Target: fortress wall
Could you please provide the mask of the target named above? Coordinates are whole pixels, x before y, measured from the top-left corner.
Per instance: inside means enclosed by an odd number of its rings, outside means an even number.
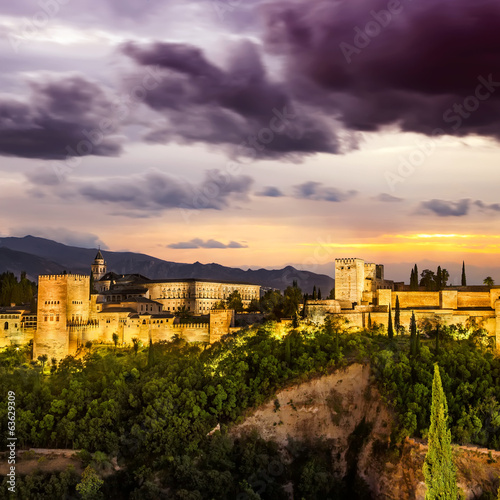
[[[465,311],[444,311],[436,308],[436,310],[420,311],[415,311],[415,317],[419,328],[424,321],[429,320],[434,322],[438,321],[446,325],[463,324],[471,317],[476,318],[476,323],[486,329],[491,336],[498,335],[500,341],[500,318],[496,317],[494,311],[479,311],[475,310]],[[349,321],[348,328],[352,327],[361,329],[368,326],[368,313],[356,312],[342,312],[341,315]],[[388,324],[388,313],[370,312],[372,324],[380,324],[387,328]],[[406,310],[401,310],[400,315],[401,325],[405,327],[407,334],[409,331],[412,311]],[[498,311],[500,316],[500,302],[499,300]]]
[[[210,316],[209,343],[217,342],[224,335],[228,334],[230,330],[230,327],[234,327],[234,310],[227,310],[222,309],[211,311]]]
[[[441,293],[441,308],[444,309],[455,309],[457,308],[458,300],[458,294],[457,290],[443,290],[439,293]]]
[[[458,294],[457,305],[462,308],[467,307],[491,307],[491,301],[490,292],[463,292],[459,291]]]
[[[439,308],[441,304],[440,301],[440,292],[419,292],[414,291],[410,292],[392,292],[391,305],[392,309],[395,309],[396,303],[396,296],[398,296],[401,309],[409,308],[430,307]]]
[[[67,318],[69,321],[76,320],[80,320],[85,323],[89,320],[90,306],[89,296],[90,290],[90,276],[72,275],[67,275],[66,281],[67,283]]]

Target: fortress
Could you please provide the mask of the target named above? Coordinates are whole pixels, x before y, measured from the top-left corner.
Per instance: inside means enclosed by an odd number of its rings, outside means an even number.
[[[397,298],[399,298],[401,324],[408,330],[412,313],[414,313],[418,323],[426,320],[448,325],[457,324],[464,324],[471,318],[494,338],[496,346],[500,346],[500,286],[465,286],[447,287],[439,291],[410,291],[408,286],[385,279],[383,265],[368,263],[358,258],[337,258],[335,262],[335,300],[323,300],[307,301],[306,314],[309,318],[322,319],[328,313],[348,319],[348,326],[353,329],[367,328],[369,315],[372,322],[388,327],[389,307],[394,311]]]
[[[248,306],[252,300],[260,298],[260,286],[247,283],[224,282],[196,279],[175,279],[151,280],[139,274],[119,275],[108,270],[100,250],[91,266],[92,276],[67,274],[39,276],[36,315],[20,305],[0,309],[0,347],[24,344],[33,339],[33,358],[43,355],[60,360],[69,354],[73,355],[89,341],[111,343],[116,333],[119,345],[130,344],[135,337],[143,343],[168,341],[177,336],[186,340],[212,343],[234,330],[234,310],[214,309],[220,301],[228,299],[232,292],[239,291],[244,306]],[[494,338],[496,346],[500,346],[500,286],[467,286],[447,287],[439,291],[410,291],[408,286],[385,279],[383,265],[368,263],[358,258],[340,258],[335,260],[335,300],[308,300],[305,305],[305,317],[320,323],[328,314],[348,319],[348,326],[352,331],[367,328],[369,321],[388,327],[389,308],[394,311],[399,298],[401,325],[408,329],[412,313],[416,315],[417,322],[430,321],[449,325],[464,324],[471,318]],[[182,314],[190,318],[181,320]]]
[[[43,355],[59,360],[74,354],[89,341],[96,343],[112,343],[114,334],[118,335],[118,345],[130,344],[135,337],[144,344],[161,341],[170,341],[174,335],[189,341],[212,343],[231,331],[234,326],[234,310],[213,309],[216,304],[228,298],[232,292],[239,291],[244,306],[260,296],[260,286],[247,283],[221,282],[207,280],[185,279],[150,280],[138,274],[120,275],[108,271],[100,249],[91,267],[92,275],[40,275],[38,281],[37,314],[33,315],[26,308],[14,306],[0,309],[0,320],[4,321],[0,347],[33,341],[33,358]],[[182,320],[179,313],[187,313],[190,319]]]

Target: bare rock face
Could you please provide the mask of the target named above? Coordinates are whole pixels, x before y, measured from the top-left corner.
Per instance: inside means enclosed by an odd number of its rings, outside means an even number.
[[[394,416],[385,404],[370,374],[370,366],[357,363],[331,374],[282,390],[271,400],[260,407],[242,423],[231,429],[234,436],[257,430],[264,439],[276,441],[282,448],[284,454],[291,460],[289,443],[294,440],[307,443],[314,447],[319,440],[328,444],[333,459],[335,476],[349,483],[354,477],[361,478],[369,487],[372,498],[385,500],[424,499],[426,489],[422,468],[427,448],[425,443],[409,439],[397,448],[389,448],[390,437],[394,424]],[[454,458],[458,473],[457,479],[466,499],[478,498],[483,491],[496,491],[500,474],[500,452],[472,447],[454,446]]]

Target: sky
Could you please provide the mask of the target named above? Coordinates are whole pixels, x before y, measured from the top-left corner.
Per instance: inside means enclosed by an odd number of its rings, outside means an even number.
[[[280,268],[288,264],[333,276],[335,257],[357,257],[386,265],[386,278],[409,281],[410,266],[448,268],[451,283],[459,284],[462,260],[477,285],[488,275],[500,282],[500,202],[497,189],[500,127],[500,3],[496,0],[244,0],[18,0],[0,5],[0,236],[36,235],[73,245],[140,252],[174,262],[217,262],[226,266]]]

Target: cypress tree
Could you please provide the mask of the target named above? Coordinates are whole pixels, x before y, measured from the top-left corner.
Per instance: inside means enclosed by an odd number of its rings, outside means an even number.
[[[416,344],[417,340],[416,335],[416,322],[414,312],[412,312],[412,314],[410,324],[410,356],[413,357],[416,355]]]
[[[318,300],[321,300],[322,299],[321,290],[322,289],[318,288]]]
[[[436,328],[436,343],[435,348],[436,356],[439,352],[439,323]]]
[[[372,325],[371,314],[369,311],[368,318],[368,322],[367,327],[368,325],[368,330],[372,331]]]
[[[148,353],[148,367],[149,367],[153,366],[154,362],[154,349],[152,339],[150,338],[149,348]]]
[[[428,437],[428,449],[423,468],[424,475],[427,488],[425,499],[430,500],[440,499],[447,500],[456,500],[458,496],[458,490],[456,482],[456,471],[453,461],[451,443],[451,434],[447,424],[448,414],[447,401],[442,386],[438,364],[434,364],[434,376],[432,390],[432,399],[430,425]]]
[[[417,264],[415,264],[414,267],[414,290],[418,290],[419,284],[419,277]]]
[[[466,286],[467,285],[466,281],[465,264],[463,260],[462,272],[461,283],[462,286]]]
[[[438,266],[436,276],[436,282],[437,290],[441,290],[443,288],[442,279],[442,271],[440,266]]]
[[[392,321],[392,317],[391,308],[389,307],[388,326],[388,336],[390,340],[392,340],[394,336],[393,325]]]
[[[413,290],[414,284],[414,270],[412,267],[410,277],[410,289]]]
[[[395,315],[394,321],[394,325],[396,332],[397,335],[399,335],[401,325],[400,324],[400,311],[399,296],[396,296]]]
[[[314,284],[312,295],[312,299],[315,300],[317,299],[317,296],[316,287]]]

